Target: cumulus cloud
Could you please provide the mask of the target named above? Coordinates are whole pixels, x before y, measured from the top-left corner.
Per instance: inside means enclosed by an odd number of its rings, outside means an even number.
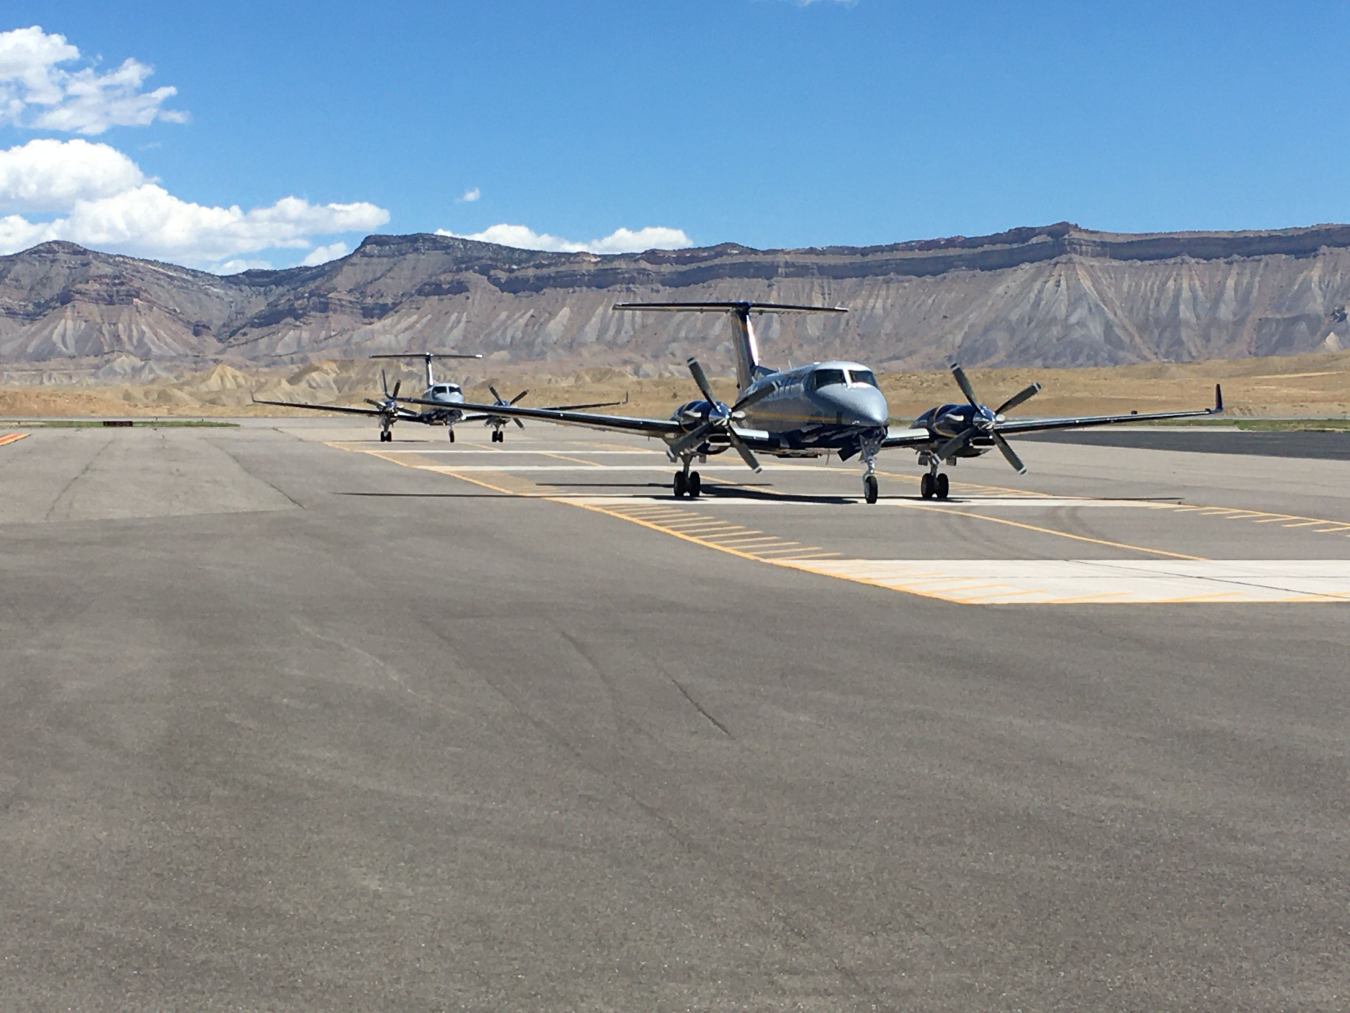
[[[338,241],[328,245],[315,248],[300,261],[300,266],[317,266],[346,255],[351,250],[344,241]]]
[[[134,188],[148,181],[139,167],[126,155],[105,144],[96,144],[81,140],[64,141],[41,139],[0,152],[0,211],[68,211],[77,201],[105,198]]]
[[[68,141],[35,141],[0,153],[0,210],[59,214],[50,221],[34,221],[16,213],[0,218],[0,253],[11,253],[48,240],[66,240],[97,248],[198,266],[216,266],[268,248],[311,249],[313,237],[372,230],[389,221],[389,212],[368,202],[316,204],[288,196],[270,205],[251,209],[202,205],[176,198],[156,182],[146,178],[133,161],[111,147],[75,139]],[[340,241],[310,252],[328,259],[347,252]]]
[[[605,237],[587,242],[575,242],[548,234],[537,233],[523,225],[496,224],[478,233],[462,235],[443,229],[437,231],[437,235],[467,239],[519,248],[555,252],[587,252],[601,254],[633,253],[653,249],[682,249],[694,245],[683,230],[664,227],[647,227],[636,230],[621,228]]]
[[[270,262],[258,259],[231,259],[213,267],[215,273],[223,275],[235,274],[250,270],[272,270],[273,266]]]
[[[101,74],[91,66],[71,71],[61,66],[81,59],[79,50],[59,34],[46,34],[39,25],[0,33],[0,124],[95,135],[115,126],[145,126],[155,121],[186,122],[187,112],[165,109],[163,104],[176,95],[176,88],[166,86],[150,91],[141,90],[154,69],[130,57],[114,70]]]
[[[477,186],[466,191],[458,200],[458,202],[474,202],[479,200],[481,196],[481,191]]]

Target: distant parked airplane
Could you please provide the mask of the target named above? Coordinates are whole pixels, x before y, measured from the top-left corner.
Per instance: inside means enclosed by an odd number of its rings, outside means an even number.
[[[523,427],[522,421],[493,413],[492,409],[514,406],[528,394],[528,390],[521,391],[508,401],[502,398],[493,386],[489,388],[496,402],[487,411],[467,413],[463,410],[464,398],[460,384],[435,380],[431,361],[438,358],[471,359],[482,358],[481,354],[423,353],[374,354],[371,359],[424,359],[426,374],[426,389],[417,403],[430,406],[429,410],[418,412],[403,407],[398,396],[402,380],[397,380],[391,392],[385,373],[381,372],[383,400],[364,399],[372,408],[254,399],[253,403],[378,417],[380,424],[380,442],[392,441],[392,426],[399,421],[447,426],[450,443],[455,441],[454,425],[461,422],[482,421],[493,430],[491,436],[492,442],[505,442],[503,428],[510,420]],[[627,402],[598,402],[555,406],[552,410],[564,409],[572,410],[614,406]]]

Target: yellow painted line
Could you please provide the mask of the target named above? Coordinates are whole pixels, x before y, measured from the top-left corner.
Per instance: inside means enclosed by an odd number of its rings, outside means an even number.
[[[1000,524],[1083,542],[1172,558],[1196,561],[1205,561],[1205,557],[1196,556],[1079,535],[1002,518],[997,518],[966,511],[952,510],[945,508],[926,507],[917,505],[913,508],[972,518],[991,523]]]
[[[605,468],[606,466],[598,462],[571,457],[557,452],[539,451],[527,452],[524,453],[536,453],[542,456],[546,456],[573,463],[577,463],[589,468]]]
[[[27,437],[29,434],[25,432],[16,432],[0,436],[0,446],[10,444]]]
[[[1285,528],[1294,528],[1311,526],[1321,524],[1325,524],[1326,522],[1314,520],[1308,520],[1281,525]]]

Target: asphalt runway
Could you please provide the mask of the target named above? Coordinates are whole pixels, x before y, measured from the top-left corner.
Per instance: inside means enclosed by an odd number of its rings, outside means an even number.
[[[1307,431],[1265,432],[1223,428],[1161,428],[1138,426],[1116,428],[1055,431],[1024,436],[1019,439],[1035,442],[1059,442],[1101,447],[1125,447],[1198,453],[1210,453],[1289,457],[1309,459],[1350,460],[1350,432],[1334,431]]]
[[[1350,463],[1041,443],[1022,448],[1031,473],[1019,478],[996,456],[955,468],[950,502],[921,501],[912,452],[883,459],[880,503],[863,504],[857,463],[769,463],[757,477],[723,455],[701,466],[706,496],[675,501],[660,445],[537,425],[490,445],[483,430],[398,429],[391,445],[366,428],[320,419],[251,422],[238,429],[40,429],[0,447],[0,1008],[18,1010],[1331,1010],[1350,1006],[1347,641],[1350,600]]]

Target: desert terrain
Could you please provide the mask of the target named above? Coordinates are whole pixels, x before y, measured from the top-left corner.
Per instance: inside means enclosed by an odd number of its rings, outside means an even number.
[[[968,371],[982,398],[992,405],[1032,382],[1041,382],[1043,390],[1023,411],[1027,416],[1165,410],[1209,405],[1214,383],[1222,383],[1228,412],[1234,418],[1333,418],[1350,415],[1350,351],[1190,363],[1059,369],[1027,368],[976,369]],[[380,365],[368,360],[333,360],[295,367],[241,369],[224,364],[143,383],[96,385],[14,383],[0,387],[0,417],[213,417],[307,415],[304,410],[254,406],[251,397],[358,406],[380,392]],[[470,401],[491,401],[490,385],[508,397],[528,387],[527,405],[550,405],[577,401],[628,400],[616,413],[665,416],[678,404],[698,396],[692,380],[684,376],[637,377],[625,370],[594,366],[565,376],[544,372],[536,366],[504,367],[482,376],[483,364],[473,362],[467,375],[448,370],[442,375],[463,382]],[[879,381],[896,419],[908,419],[934,404],[960,398],[946,370],[879,373]],[[388,371],[390,385],[400,378],[404,395],[419,396],[424,384],[420,367],[409,366]],[[729,377],[712,379],[718,395],[731,400],[735,385]]]

